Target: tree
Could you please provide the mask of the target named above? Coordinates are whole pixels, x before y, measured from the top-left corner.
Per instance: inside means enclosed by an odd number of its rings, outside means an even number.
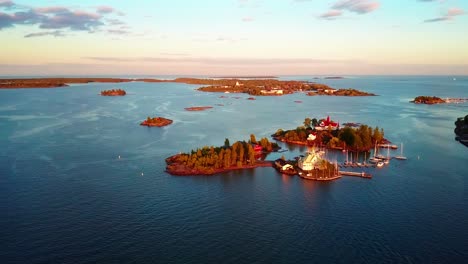
[[[312,124],[313,127],[318,126],[318,120],[315,118],[314,118],[311,120]]]
[[[349,127],[345,127],[341,132],[338,138],[346,143],[346,145],[353,147],[355,142],[355,134],[353,129]]]
[[[253,144],[257,144],[256,138],[254,134],[251,134],[250,137],[250,142]]]
[[[304,124],[304,125],[306,128],[311,126],[311,119],[307,117],[306,119],[305,117]]]
[[[230,146],[230,143],[228,138],[226,138],[224,143],[224,147],[227,148],[231,147]]]

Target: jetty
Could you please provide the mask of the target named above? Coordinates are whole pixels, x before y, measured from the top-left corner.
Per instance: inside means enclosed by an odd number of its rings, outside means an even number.
[[[362,172],[343,171],[338,171],[338,174],[342,176],[351,176],[364,178],[371,179],[372,177],[372,175],[368,173]]]

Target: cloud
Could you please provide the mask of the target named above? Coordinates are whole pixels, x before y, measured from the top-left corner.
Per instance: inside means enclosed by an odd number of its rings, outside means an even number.
[[[47,36],[62,37],[66,35],[61,31],[57,30],[55,31],[49,31],[43,32],[31,33],[24,36],[25,38],[38,37]]]
[[[300,65],[323,64],[332,64],[353,63],[359,61],[353,60],[336,60],[328,59],[328,60],[308,58],[223,58],[201,57],[181,57],[174,56],[170,57],[86,57],[82,59],[104,62],[117,62],[150,63],[168,63],[187,64],[210,65],[224,65],[241,66],[264,65],[278,64],[279,65]]]
[[[97,8],[97,12],[101,14],[107,14],[115,12],[115,9],[113,7],[107,6],[100,6],[98,7]]]
[[[339,10],[345,10],[359,14],[365,14],[374,11],[380,7],[380,3],[378,1],[364,0],[343,0],[336,3],[332,6],[332,9]]]
[[[425,20],[422,22],[427,23],[440,22],[445,21],[452,20],[457,16],[464,15],[464,10],[459,8],[452,8],[448,9],[445,15],[440,17]]]
[[[122,21],[118,19],[107,19],[106,22],[108,22],[109,25],[125,25],[125,22]]]
[[[329,10],[329,11],[319,16],[320,18],[327,19],[333,19],[342,15],[342,12],[339,10]]]
[[[11,1],[2,1],[0,0],[0,7],[6,8],[10,8],[14,6],[15,4]]]
[[[254,18],[250,17],[246,17],[242,18],[242,21],[245,22],[250,22],[254,21]]]
[[[0,12],[0,30],[17,25],[35,25],[42,29],[51,29],[77,31],[87,31],[91,33],[98,31],[105,25],[104,20],[111,25],[125,25],[124,21],[105,17],[112,13],[119,15],[124,14],[109,6],[98,6],[95,11],[86,11],[68,8],[64,6],[32,7],[21,6],[20,12]],[[30,37],[52,35],[57,37],[66,35],[61,31],[50,31],[44,32],[32,33],[25,36]],[[0,1],[0,7],[19,7],[13,1]],[[117,34],[116,30],[109,29],[102,31],[112,34]]]
[[[119,35],[125,35],[130,34],[130,32],[126,30],[120,29],[109,29],[106,31],[110,34]]]

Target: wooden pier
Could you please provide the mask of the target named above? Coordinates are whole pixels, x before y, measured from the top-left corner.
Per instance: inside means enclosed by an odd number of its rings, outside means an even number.
[[[345,176],[349,176],[360,177],[370,179],[372,178],[372,175],[368,173],[363,172],[359,172],[343,171],[339,171],[339,175]]]

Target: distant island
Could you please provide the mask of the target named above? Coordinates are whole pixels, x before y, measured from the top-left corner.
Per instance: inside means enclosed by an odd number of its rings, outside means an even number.
[[[183,108],[187,111],[202,111],[213,108],[214,107],[208,106],[197,106],[195,107],[191,107]]]
[[[344,79],[344,77],[340,76],[329,76],[327,77],[323,78],[325,79]]]
[[[326,147],[332,149],[345,149],[356,152],[364,151],[368,151],[377,145],[383,143],[389,143],[384,137],[384,130],[377,127],[373,128],[362,124],[354,128],[349,126],[342,127],[341,129],[339,123],[333,121],[328,117],[325,119],[305,118],[303,125],[291,130],[277,129],[279,130],[271,136],[276,140],[290,144]]]
[[[437,104],[446,103],[446,101],[438,97],[434,96],[417,96],[412,102],[416,104]]]
[[[144,78],[140,79],[112,78],[45,78],[23,79],[0,79],[0,89],[23,88],[42,88],[65,87],[69,84],[83,84],[96,82],[111,83],[140,82],[171,82],[201,85],[209,85],[196,89],[205,92],[242,93],[259,96],[280,96],[297,92],[309,92],[314,91],[314,95],[362,96],[370,96],[375,94],[366,93],[353,89],[335,89],[323,84],[305,81],[285,81],[269,78],[261,79],[257,78],[262,76],[251,76],[251,78],[237,79],[224,78],[220,79],[186,78],[180,78],[163,80],[159,79]],[[265,76],[269,77],[275,76]]]
[[[128,82],[133,81],[132,79],[110,78],[30,78],[26,79],[0,79],[0,88],[6,89],[11,88],[48,88],[65,87],[72,83],[90,83],[94,82],[109,83],[115,83]]]
[[[275,76],[270,76],[266,75],[268,76],[221,76],[217,77],[215,76],[209,78],[218,79],[275,79],[279,77]]]
[[[140,125],[145,126],[152,127],[157,126],[155,127],[160,127],[169,125],[173,123],[173,120],[161,117],[156,117],[150,118],[152,117],[147,117],[147,119],[143,121]]]
[[[467,115],[463,118],[464,117],[459,117],[455,123],[456,127],[454,131],[456,135],[457,135],[456,140],[468,147],[468,115]]]
[[[311,92],[308,92],[307,95],[312,96],[318,95],[337,96],[375,96],[375,94],[361,91],[354,89],[335,89],[329,88],[331,89],[319,89],[315,91]]]
[[[189,153],[182,153],[166,158],[167,167],[166,172],[175,175],[209,175],[234,170],[261,167],[272,167],[272,162],[258,160],[257,157],[279,149],[279,146],[273,142],[269,142],[267,138],[263,138],[258,142],[252,134],[251,138],[248,142],[242,141],[238,141],[231,145],[228,139],[225,139],[224,145],[219,147],[210,147],[206,146],[200,149],[193,150]]]
[[[111,90],[107,90],[101,91],[100,95],[101,94],[103,96],[125,96],[126,94],[126,92],[124,90],[120,89],[113,89]]]

